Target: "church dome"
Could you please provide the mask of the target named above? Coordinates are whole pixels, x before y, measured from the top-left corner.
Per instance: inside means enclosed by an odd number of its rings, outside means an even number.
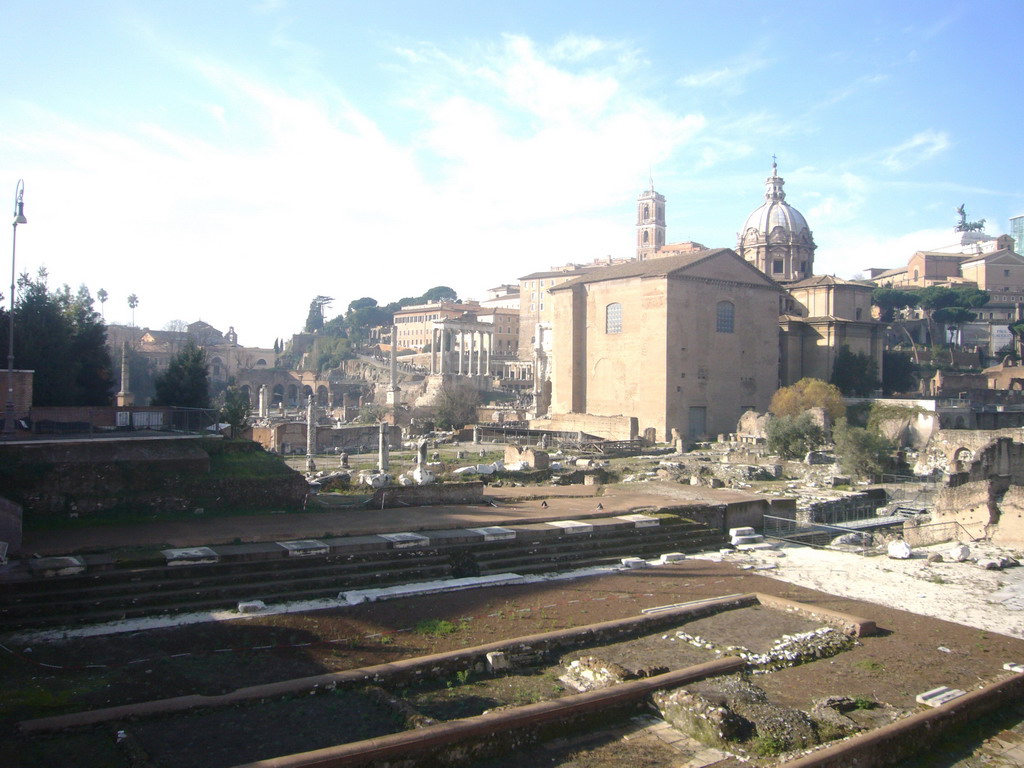
[[[777,165],[773,161],[772,174],[766,181],[765,203],[751,213],[748,217],[742,231],[741,237],[746,241],[750,235],[764,236],[783,234],[775,231],[780,228],[794,239],[800,237],[805,231],[810,239],[810,230],[806,220],[800,212],[785,202],[784,180],[777,175]]]
[[[777,164],[773,161],[772,174],[766,181],[765,202],[748,216],[738,238],[737,253],[774,279],[784,282],[792,282],[810,277],[813,273],[813,255],[816,248],[811,231],[804,216],[785,201],[784,181],[777,173]]]

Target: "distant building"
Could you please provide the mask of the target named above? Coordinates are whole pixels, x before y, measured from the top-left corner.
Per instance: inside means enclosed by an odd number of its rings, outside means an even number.
[[[1013,249],[1024,248],[1024,215],[1013,217],[1009,219],[1010,226],[1010,235],[1014,240]]]
[[[645,259],[589,271],[552,287],[550,293],[554,306],[554,350],[550,429],[579,430],[622,439],[634,431],[668,441],[673,429],[691,440],[733,431],[740,416],[746,409],[766,410],[778,382],[779,330],[778,321],[781,287],[730,250],[722,248],[666,257]]]

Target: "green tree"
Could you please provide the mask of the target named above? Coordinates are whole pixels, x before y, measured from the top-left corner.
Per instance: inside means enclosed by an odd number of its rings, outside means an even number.
[[[132,311],[132,315],[131,324],[133,328],[135,325],[135,310],[139,304],[139,300],[136,294],[133,293],[128,296],[127,302],[129,307]]]
[[[422,303],[444,301],[458,301],[458,295],[455,290],[447,286],[436,286],[426,291],[421,297]]]
[[[885,395],[913,392],[917,387],[917,377],[918,367],[913,361],[910,356],[904,353],[892,351],[883,351],[882,388]]]
[[[314,367],[318,374],[337,367],[346,359],[353,359],[355,355],[352,351],[347,338],[331,336],[319,336],[315,345],[313,358],[314,362]]]
[[[868,397],[879,384],[877,364],[867,355],[863,353],[853,353],[845,343],[840,349],[834,362],[831,383],[837,386],[843,395]]]
[[[773,397],[769,409],[775,416],[796,416],[814,407],[821,407],[834,420],[844,415],[846,410],[841,391],[834,385],[815,378],[805,378],[788,387],[780,388]]]
[[[15,368],[33,370],[33,404],[37,406],[82,406],[110,404],[115,384],[112,362],[106,346],[106,327],[94,309],[93,299],[84,285],[74,295],[66,284],[56,291],[47,290],[45,270],[41,269],[34,280],[23,274],[19,277],[14,313],[15,340],[14,347]],[[0,357],[7,359],[9,313],[0,310],[0,326],[5,332],[0,335]]]
[[[232,437],[248,426],[251,413],[251,406],[248,396],[232,383],[224,392],[224,403],[220,410],[220,420],[230,425]]]
[[[875,288],[872,294],[872,303],[880,308],[880,318],[882,322],[893,322],[895,309],[914,307],[918,305],[919,297],[914,293],[886,287]]]
[[[319,331],[324,326],[324,307],[333,302],[333,298],[326,296],[318,295],[311,301],[304,328],[305,332],[312,333]]]
[[[182,349],[171,360],[167,370],[157,377],[155,384],[156,395],[153,405],[201,408],[210,408],[209,386],[206,355],[205,351],[196,345],[194,340],[188,339]]]
[[[892,447],[888,440],[872,429],[850,426],[845,419],[839,419],[833,429],[833,437],[836,453],[843,471],[855,476],[871,478],[881,475],[888,466]]]
[[[105,304],[109,297],[108,293],[105,289],[101,288],[97,293],[97,298],[101,304],[101,314],[105,319]]]
[[[807,452],[817,448],[824,444],[824,432],[820,425],[815,422],[809,413],[805,412],[795,416],[778,416],[771,419],[768,424],[767,431],[767,442],[768,450],[785,458],[802,458]]]

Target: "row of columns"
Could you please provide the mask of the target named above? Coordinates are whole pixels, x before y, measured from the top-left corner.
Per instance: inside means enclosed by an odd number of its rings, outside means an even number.
[[[430,374],[451,374],[471,376],[489,375],[492,351],[493,335],[490,331],[436,327],[432,330],[431,343]],[[458,355],[455,361],[450,360],[449,346]]]

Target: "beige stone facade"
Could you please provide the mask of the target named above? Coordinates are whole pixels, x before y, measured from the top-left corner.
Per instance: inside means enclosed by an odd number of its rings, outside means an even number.
[[[441,301],[420,305],[411,305],[404,307],[394,314],[393,322],[398,334],[394,341],[399,348],[422,350],[431,342],[434,326],[438,320],[457,319],[480,310],[480,304],[476,302],[457,302]]]
[[[594,271],[550,289],[555,309],[551,413],[636,417],[640,433],[653,428],[659,440],[669,440],[673,429],[692,439],[733,431],[740,414],[749,409],[765,410],[778,383],[778,312],[781,288],[727,248],[634,262]]]
[[[835,359],[844,345],[852,352],[866,355],[874,361],[881,375],[884,346],[884,324],[872,319],[871,306],[872,285],[866,283],[845,280],[831,276],[818,276],[792,284],[788,287],[792,309],[780,317],[780,384],[788,387],[806,376],[827,381],[831,380]]]

